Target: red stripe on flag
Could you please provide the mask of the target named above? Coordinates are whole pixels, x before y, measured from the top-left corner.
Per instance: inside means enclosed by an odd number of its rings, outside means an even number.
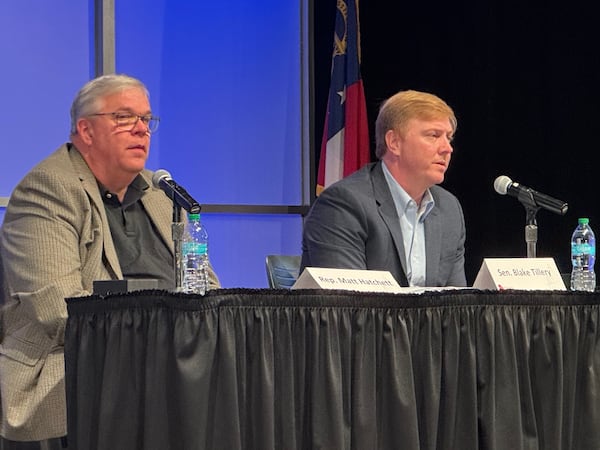
[[[370,155],[366,105],[362,80],[360,74],[360,40],[358,0],[338,0],[330,87],[325,124],[321,148],[317,178],[317,195],[325,187],[354,172],[370,161]]]
[[[317,178],[317,189],[316,194],[319,195],[322,190],[325,186],[325,169],[326,155],[327,139],[328,121],[326,116],[323,135],[322,139],[321,148]]]
[[[367,120],[366,105],[362,80],[360,80],[356,83],[347,87],[346,96],[344,154],[344,168],[343,175],[344,177],[354,172],[370,161],[369,138]]]

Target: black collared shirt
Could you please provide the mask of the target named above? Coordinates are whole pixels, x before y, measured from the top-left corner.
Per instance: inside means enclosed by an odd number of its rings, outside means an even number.
[[[144,191],[150,187],[139,174],[128,187],[122,203],[118,199],[117,195],[113,194],[101,185],[99,185],[105,207],[111,233],[123,275],[124,279],[158,279],[158,288],[172,290],[175,286],[173,255],[149,217],[141,201]]]

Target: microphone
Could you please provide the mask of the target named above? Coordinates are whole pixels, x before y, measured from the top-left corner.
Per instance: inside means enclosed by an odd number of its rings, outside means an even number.
[[[494,182],[494,188],[496,192],[502,195],[508,194],[516,198],[524,205],[539,208],[543,208],[560,215],[564,215],[567,211],[568,207],[567,203],[536,191],[511,180],[508,176],[500,175]]]
[[[154,174],[152,178],[153,184],[156,188],[163,190],[172,201],[177,205],[183,208],[187,211],[192,214],[200,213],[201,208],[200,204],[193,199],[182,186],[178,185],[172,178],[170,173],[163,169],[159,169]]]

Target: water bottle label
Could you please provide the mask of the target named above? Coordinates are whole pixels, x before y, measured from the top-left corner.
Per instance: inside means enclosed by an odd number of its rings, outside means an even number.
[[[586,254],[595,256],[595,246],[591,245],[590,243],[584,242],[582,243],[572,243],[571,248],[571,253],[574,254]]]
[[[182,251],[183,255],[191,253],[195,254],[204,255],[207,253],[207,243],[185,242],[182,245]]]

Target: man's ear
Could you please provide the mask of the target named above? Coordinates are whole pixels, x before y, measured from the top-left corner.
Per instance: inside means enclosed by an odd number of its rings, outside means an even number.
[[[83,142],[87,145],[91,145],[93,141],[93,136],[94,136],[92,124],[89,119],[85,118],[80,118],[77,122],[77,132]]]
[[[385,139],[387,150],[388,151],[396,156],[400,154],[402,142],[402,138],[397,130],[388,130],[385,135]]]

